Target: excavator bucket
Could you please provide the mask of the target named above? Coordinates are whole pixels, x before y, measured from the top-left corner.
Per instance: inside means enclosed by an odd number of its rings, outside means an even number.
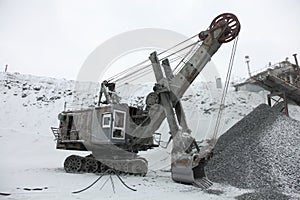
[[[172,162],[171,167],[172,179],[177,182],[189,184],[205,189],[211,186],[212,182],[206,177],[204,168],[206,164],[208,159],[212,156],[212,150],[210,145],[201,148],[201,151],[194,139],[190,134],[187,134],[178,132],[178,133],[173,139],[173,148],[171,154],[171,160]]]
[[[177,182],[189,184],[191,184],[197,187],[204,189],[206,189],[212,185],[212,182],[207,179],[209,178],[206,177],[204,169],[205,163],[204,161],[200,161],[197,166],[192,166],[193,160],[183,159],[181,160],[177,160],[176,162],[172,163],[171,171],[172,175],[172,179]]]

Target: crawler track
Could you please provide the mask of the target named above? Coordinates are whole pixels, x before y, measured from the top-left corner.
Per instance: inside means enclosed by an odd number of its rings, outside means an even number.
[[[131,174],[136,175],[145,176],[148,170],[148,165],[147,161],[143,158],[139,157],[133,159],[115,160],[111,160],[107,159],[103,160],[96,160],[92,155],[85,157],[83,157],[75,155],[70,155],[72,156],[67,157],[64,162],[64,168],[67,173],[103,173],[107,171],[109,169],[113,169],[119,173]]]

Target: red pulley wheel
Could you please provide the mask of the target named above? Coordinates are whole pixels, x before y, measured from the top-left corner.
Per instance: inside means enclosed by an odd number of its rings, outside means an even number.
[[[218,23],[219,22],[223,20],[227,23],[228,28],[219,39],[219,42],[222,43],[226,43],[231,41],[239,34],[240,28],[240,24],[238,19],[234,14],[228,13],[223,13],[215,18],[210,25],[210,29],[214,28]]]

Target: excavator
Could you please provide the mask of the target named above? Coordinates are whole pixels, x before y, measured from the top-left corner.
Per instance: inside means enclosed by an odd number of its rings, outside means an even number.
[[[171,68],[169,59],[165,58],[160,60],[156,52],[151,53],[149,58],[156,81],[153,88],[146,97],[145,104],[143,108],[121,103],[115,91],[116,83],[104,80],[101,85],[97,106],[85,109],[63,111],[58,115],[59,127],[52,130],[57,140],[56,149],[82,151],[91,151],[91,155],[84,157],[76,155],[71,155],[64,160],[64,170],[69,173],[79,173],[83,172],[94,173],[103,173],[110,168],[117,172],[145,176],[148,170],[148,163],[146,159],[138,155],[138,151],[145,151],[159,146],[154,140],[157,130],[166,118],[169,128],[172,142],[171,161],[171,171],[172,179],[176,182],[193,185],[203,188],[209,187],[212,183],[206,178],[204,169],[208,160],[212,155],[213,145],[199,146],[188,126],[183,107],[180,100],[192,83],[224,42],[225,44],[237,38],[240,30],[240,24],[237,17],[230,13],[225,13],[216,17],[211,23],[208,29],[198,34],[198,45],[176,74]]]

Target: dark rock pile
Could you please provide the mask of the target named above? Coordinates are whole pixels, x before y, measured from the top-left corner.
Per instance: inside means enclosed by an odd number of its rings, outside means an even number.
[[[214,182],[229,184],[236,187],[241,188],[254,189],[262,194],[266,193],[270,194],[270,192],[283,194],[300,196],[300,122],[287,117],[266,105],[262,104],[256,108],[248,115],[237,123],[219,138],[214,150],[214,155],[206,167],[206,171],[208,178]]]

